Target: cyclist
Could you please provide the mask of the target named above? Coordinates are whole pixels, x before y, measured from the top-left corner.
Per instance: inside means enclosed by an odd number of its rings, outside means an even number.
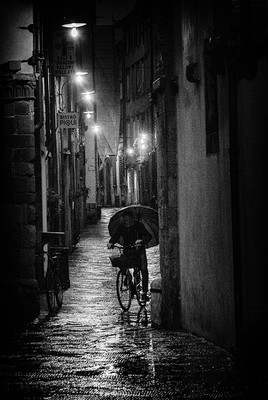
[[[148,265],[145,247],[152,238],[151,234],[147,231],[144,225],[140,222],[134,220],[134,216],[131,210],[126,210],[123,215],[124,222],[118,226],[117,230],[111,237],[107,246],[109,249],[113,248],[114,244],[118,242],[121,237],[123,239],[124,247],[124,255],[127,259],[131,260],[132,258],[137,260],[140,264],[142,277],[143,288],[142,296],[142,300],[147,301],[149,298],[147,293],[148,291]]]

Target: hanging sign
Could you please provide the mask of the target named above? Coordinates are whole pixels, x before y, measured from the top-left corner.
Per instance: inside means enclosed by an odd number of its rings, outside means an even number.
[[[75,41],[70,38],[66,37],[63,32],[56,32],[54,35],[53,51],[54,71],[54,76],[68,76],[74,74],[76,65],[76,46]]]
[[[78,113],[74,112],[69,112],[71,113],[58,113],[57,116],[57,127],[60,128],[78,128],[79,126],[79,120]]]

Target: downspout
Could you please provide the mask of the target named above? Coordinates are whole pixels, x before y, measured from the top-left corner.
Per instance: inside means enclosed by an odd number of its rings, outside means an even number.
[[[37,237],[36,242],[37,252],[41,252],[42,242],[41,234],[42,228],[42,178],[41,155],[42,150],[41,141],[41,130],[44,125],[44,115],[42,95],[43,91],[42,86],[42,69],[41,62],[40,58],[42,49],[42,33],[43,33],[40,19],[39,6],[39,1],[33,11],[33,24],[34,28],[33,37],[33,57],[36,61],[36,64],[34,65],[35,71],[38,75],[37,83],[36,87],[35,110],[35,124],[34,128],[35,144],[35,171],[36,179],[35,177],[36,185],[36,211],[37,219],[36,225]]]
[[[34,114],[39,116],[35,120],[35,134],[39,133],[44,124],[43,112],[42,91],[42,67],[41,63],[44,58],[41,58],[43,51],[43,41],[42,39],[43,29],[40,18],[39,9],[39,1],[37,5],[34,9],[33,18],[34,25],[33,23],[34,28],[33,41],[33,56],[36,56],[36,63],[35,70],[37,74],[39,74],[37,82],[36,101],[36,107],[37,113]]]

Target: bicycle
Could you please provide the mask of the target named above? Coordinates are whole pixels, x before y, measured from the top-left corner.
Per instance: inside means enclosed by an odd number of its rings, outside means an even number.
[[[139,264],[134,261],[131,265],[127,265],[127,258],[121,257],[125,255],[126,249],[122,246],[115,245],[112,247],[119,249],[119,256],[111,256],[109,257],[113,267],[119,268],[116,279],[116,288],[118,300],[121,307],[124,311],[128,311],[131,305],[132,300],[136,294],[137,303],[142,307],[146,307],[146,300],[142,299],[142,276]],[[133,275],[131,274],[130,269],[133,269]]]
[[[47,255],[48,261],[48,265],[46,274],[45,279],[45,286],[46,298],[49,312],[54,312],[62,307],[63,301],[63,288],[60,273],[59,262],[59,258],[60,252],[54,251],[49,251],[43,251],[43,253]]]

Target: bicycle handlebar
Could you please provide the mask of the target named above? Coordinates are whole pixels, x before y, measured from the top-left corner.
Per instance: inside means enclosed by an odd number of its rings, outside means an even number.
[[[59,251],[44,250],[42,251],[41,252],[36,254],[36,256],[48,255],[46,256],[50,257],[57,257],[61,255],[62,253]]]
[[[130,248],[137,248],[145,245],[142,243],[139,244],[136,244],[124,246],[120,245],[113,244],[111,248],[111,249],[115,248],[119,248],[117,249],[122,250]]]

